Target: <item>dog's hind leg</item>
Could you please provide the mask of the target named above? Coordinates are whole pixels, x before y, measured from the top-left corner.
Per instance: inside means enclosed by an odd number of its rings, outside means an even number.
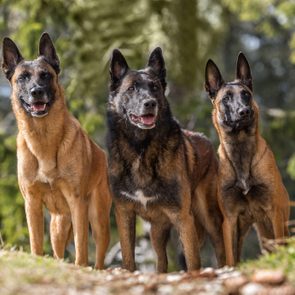
[[[242,223],[239,219],[238,223],[237,232],[237,248],[236,263],[239,263],[241,258],[242,251],[244,240],[251,226],[251,223]]]
[[[284,223],[284,237],[289,237],[290,233],[289,235],[288,223],[288,219],[284,219],[286,220]]]
[[[51,214],[50,229],[50,234],[52,246],[54,254],[54,257],[57,258],[62,259],[64,256],[64,252],[68,242],[72,234],[71,215]]]
[[[152,223],[151,226],[150,234],[152,245],[156,253],[157,257],[157,271],[160,273],[165,273],[167,272],[168,262],[166,248],[169,237],[171,225],[166,223],[160,224],[156,223]]]
[[[103,189],[101,186],[92,193],[90,202],[89,207],[89,220],[91,225],[92,233],[96,246],[96,256],[95,269],[104,269],[104,261],[107,249],[108,249],[110,238],[110,215],[111,203],[111,199],[108,190]],[[104,195],[109,194],[106,196]]]
[[[272,240],[275,238],[272,224],[271,220],[268,218],[264,220],[255,224],[255,228],[257,232],[258,236],[259,244],[260,244],[260,248],[265,250],[266,249],[265,245],[266,245],[267,240]]]
[[[272,219],[271,218],[273,227],[275,238],[275,239],[279,239],[284,238],[284,234],[286,230],[285,228],[286,226],[283,211],[279,208],[278,208],[274,210],[273,218]]]
[[[180,218],[175,222],[174,220],[174,225],[176,226],[180,236],[180,240],[181,240],[183,246],[186,263],[188,271],[196,270],[200,268],[201,267],[200,254],[200,250],[198,238],[197,233],[195,226],[194,218],[192,214],[188,214],[184,217]]]
[[[210,227],[212,227],[208,229],[210,239],[214,247],[215,252],[217,260],[217,263],[218,267],[221,267],[225,265],[226,261],[225,248],[223,239],[221,223],[220,226],[214,225],[208,226]]]
[[[199,240],[200,249],[204,243],[206,231],[207,232],[213,245],[215,252],[217,260],[218,267],[224,266],[226,262],[225,254],[225,250],[222,231],[222,217],[220,213],[220,216],[216,214],[211,216],[207,213],[211,212],[207,209],[202,210],[202,216],[196,209],[194,215],[196,228]],[[201,224],[200,215],[201,215],[206,224]]]

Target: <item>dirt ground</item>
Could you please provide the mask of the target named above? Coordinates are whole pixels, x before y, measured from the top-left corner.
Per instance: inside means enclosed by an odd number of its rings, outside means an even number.
[[[8,251],[0,250],[0,295],[7,295],[28,294],[33,295],[52,294],[56,295],[67,294],[73,295],[77,294],[81,295],[92,294],[126,294],[130,295],[147,294],[216,294],[273,295],[295,295],[295,286],[288,282],[282,271],[278,270],[257,270],[252,273],[244,274],[233,268],[224,268],[215,270],[211,268],[207,268],[192,273],[178,272],[165,274],[147,273],[143,273],[138,271],[131,273],[120,268],[112,268],[102,271],[97,271],[90,268],[81,268],[65,262],[46,257],[38,257],[17,251]]]

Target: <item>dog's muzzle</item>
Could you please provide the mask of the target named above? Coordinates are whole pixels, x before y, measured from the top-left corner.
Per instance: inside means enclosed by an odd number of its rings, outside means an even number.
[[[142,129],[151,129],[155,127],[156,126],[156,122],[158,109],[157,101],[154,99],[147,99],[143,101],[142,106],[142,110],[140,114],[129,113],[129,118],[131,122],[131,123]]]
[[[37,87],[33,87],[30,91],[30,96],[28,100],[28,101],[21,98],[21,102],[26,111],[33,117],[37,117],[39,118],[43,117],[47,115],[49,110],[50,102],[46,93],[42,88]]]

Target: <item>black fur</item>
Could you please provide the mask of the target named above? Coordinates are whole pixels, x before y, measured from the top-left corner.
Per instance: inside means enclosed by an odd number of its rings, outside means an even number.
[[[19,63],[23,61],[23,58],[20,52],[15,44],[10,38],[6,37],[3,40],[2,52],[3,56],[2,63],[2,68],[5,74],[7,79],[10,80],[13,74],[16,67]]]
[[[146,197],[158,195],[157,205],[159,203],[164,205],[175,206],[180,206],[179,199],[179,184],[175,178],[165,179],[158,174],[161,170],[159,166],[163,157],[164,159],[168,150],[169,153],[176,153],[183,145],[183,141],[181,129],[177,121],[173,118],[168,104],[166,98],[162,97],[163,101],[156,126],[152,129],[146,130],[138,128],[129,122],[128,118],[124,118],[124,113],[120,114],[117,113],[110,107],[107,112],[108,131],[107,140],[107,146],[110,153],[110,158],[114,158],[124,168],[119,175],[110,175],[110,180],[115,198],[125,199],[119,192],[123,190],[132,193],[139,189],[143,190]],[[135,181],[130,168],[133,162],[138,156],[141,160],[140,167],[137,172],[144,178],[149,179],[141,186]]]
[[[113,53],[110,68],[110,91],[107,114],[108,131],[107,140],[107,145],[109,153],[109,177],[115,205],[115,211],[122,250],[123,266],[130,270],[135,270],[134,253],[135,229],[135,216],[138,215],[151,223],[151,240],[158,257],[158,271],[163,272],[167,271],[167,257],[166,253],[167,231],[174,225],[179,233],[186,257],[189,271],[200,267],[199,248],[204,238],[204,229],[208,232],[214,243],[218,258],[219,265],[223,265],[224,261],[223,241],[221,233],[221,222],[222,217],[217,204],[216,195],[216,178],[209,183],[209,174],[212,178],[217,176],[217,162],[212,145],[205,137],[197,133],[182,130],[177,121],[173,117],[165,93],[166,82],[165,77],[166,73],[164,60],[160,49],[156,48],[151,54],[146,68],[139,70],[130,70],[122,54],[117,49]],[[205,203],[203,212],[199,212],[199,201]],[[202,182],[204,189],[197,193],[197,185]],[[211,220],[207,217],[212,215]]]

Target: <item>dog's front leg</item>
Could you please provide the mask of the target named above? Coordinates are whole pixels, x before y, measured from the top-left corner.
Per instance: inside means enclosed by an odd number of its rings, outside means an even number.
[[[28,225],[30,242],[31,253],[37,255],[43,255],[43,245],[44,227],[43,210],[43,206],[41,198],[35,195],[31,194],[30,195],[26,194],[24,198],[25,200],[25,207],[26,217]]]
[[[76,265],[85,266],[88,264],[88,224],[89,226],[88,217],[88,205],[87,200],[81,197],[77,197],[73,196],[69,202],[72,220],[73,229],[74,235],[75,250],[76,254],[75,263]]]
[[[222,225],[223,230],[223,234],[225,247],[226,257],[226,264],[229,266],[234,266],[236,262],[235,259],[234,253],[237,253],[237,251],[234,251],[234,247],[238,248],[237,247],[237,243],[233,242],[235,241],[237,237],[236,232],[237,224],[237,220],[238,219],[234,218],[229,219],[228,217],[224,217],[223,226]]]
[[[135,260],[134,256],[135,246],[135,234],[136,236],[135,230],[136,216],[134,211],[128,210],[119,204],[115,204],[115,211],[116,221],[119,233],[119,236],[121,247],[123,263],[122,267],[130,271],[135,271]]]
[[[186,215],[179,218],[176,222],[175,226],[177,227],[183,247],[184,251],[185,258],[187,266],[187,270],[190,271],[196,270],[200,268],[201,267],[200,256],[199,242],[195,226],[194,219],[192,214],[186,214]]]

